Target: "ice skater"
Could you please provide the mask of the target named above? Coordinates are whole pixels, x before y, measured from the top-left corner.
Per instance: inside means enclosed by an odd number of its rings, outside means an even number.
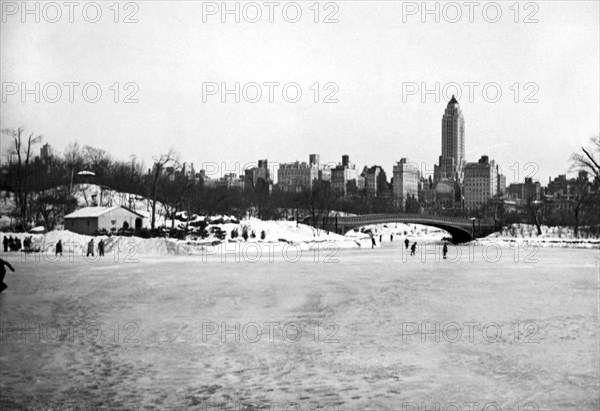
[[[4,291],[7,287],[7,284],[4,283],[4,279],[6,274],[6,270],[5,266],[9,268],[10,270],[14,272],[15,271],[11,264],[4,260],[0,258],[0,293]]]
[[[5,253],[8,252],[8,246],[9,242],[8,237],[4,236],[3,237],[3,249]]]
[[[390,234],[390,242],[393,242],[393,234]]]
[[[408,249],[409,247],[409,242],[408,238],[406,238],[404,244],[405,242],[405,248]]]
[[[62,242],[63,241],[59,240],[56,245],[55,255],[58,256],[60,254],[61,258],[63,254],[63,249]]]
[[[98,250],[99,256],[104,256],[104,245],[105,245],[103,240],[102,238],[98,244]]]
[[[375,236],[373,235],[371,235],[372,247],[372,249],[375,248],[376,243]]]
[[[411,252],[410,256],[415,255],[416,251],[417,244],[415,241],[411,247]]]
[[[447,255],[448,251],[447,243],[444,243],[443,250],[442,249],[443,253],[443,259],[447,259]]]
[[[91,239],[87,246],[87,253],[86,257],[88,257],[91,255],[93,258],[94,256],[94,243],[93,239]]]

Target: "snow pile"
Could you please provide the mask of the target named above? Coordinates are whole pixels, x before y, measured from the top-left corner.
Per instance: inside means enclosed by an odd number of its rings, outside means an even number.
[[[575,236],[573,228],[569,227],[555,226],[550,227],[544,225],[540,226],[542,234],[538,236],[536,225],[516,223],[504,228],[499,232],[494,233],[482,239],[477,240],[476,243],[486,243],[491,241],[510,244],[511,243],[534,243],[540,246],[549,247],[567,247],[590,248],[600,248],[600,239],[591,237],[588,237],[587,233],[580,230],[579,236]]]
[[[28,237],[32,238],[32,250],[53,254],[57,242],[61,239],[63,246],[63,254],[86,255],[88,242],[93,239],[96,254],[98,242],[104,239],[105,247],[105,254],[117,254],[121,256],[148,255],[199,255],[223,246],[229,249],[245,247],[245,243],[253,243],[260,248],[267,251],[278,243],[282,246],[292,244],[296,247],[303,249],[308,249],[317,245],[322,248],[329,244],[335,243],[339,248],[357,248],[362,245],[354,239],[320,230],[318,231],[309,226],[286,221],[263,221],[256,219],[250,219],[237,224],[231,222],[207,226],[210,232],[210,227],[218,227],[226,233],[226,238],[221,240],[212,235],[205,239],[191,240],[181,240],[170,238],[148,238],[117,236],[94,236],[82,235],[64,230],[57,230],[43,234],[21,233],[1,233],[0,236],[11,236],[23,240]],[[235,228],[240,235],[235,239],[231,239],[231,233]],[[242,233],[246,229],[249,236],[246,242],[243,238]],[[261,240],[261,233],[264,229],[266,238]],[[254,239],[249,235],[254,232]]]

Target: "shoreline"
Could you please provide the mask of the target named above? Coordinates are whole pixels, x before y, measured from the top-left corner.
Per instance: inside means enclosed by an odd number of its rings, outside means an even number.
[[[255,254],[267,255],[284,252],[292,258],[296,253],[309,251],[318,252],[329,252],[341,249],[371,249],[371,239],[358,236],[320,236],[313,239],[299,240],[280,238],[273,240],[250,239],[246,241],[239,239],[229,239],[182,240],[170,238],[151,238],[111,236],[87,236],[64,231],[55,231],[43,234],[15,233],[0,232],[0,236],[11,236],[21,238],[32,237],[32,251],[26,252],[22,249],[18,251],[0,252],[3,256],[27,254],[35,255],[43,254],[45,260],[52,260],[57,240],[62,239],[64,255],[85,256],[88,242],[94,239],[96,257],[98,243],[102,238],[105,243],[105,255],[119,255],[125,258],[133,258],[137,255],[161,257],[184,256],[206,256],[230,253],[246,256],[251,259]],[[550,248],[600,249],[600,239],[578,239],[550,238],[486,237],[463,243],[478,246],[485,246],[492,243],[505,247],[516,245]],[[442,238],[426,235],[420,236],[409,236],[410,242],[425,243],[443,243]],[[399,236],[397,242],[399,247],[403,241],[404,237]],[[382,244],[377,240],[375,248],[381,248]],[[384,242],[389,247],[388,236]]]

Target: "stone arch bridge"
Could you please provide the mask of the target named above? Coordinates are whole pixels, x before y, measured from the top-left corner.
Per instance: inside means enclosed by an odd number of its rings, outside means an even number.
[[[418,224],[436,227],[447,231],[452,237],[452,242],[457,243],[467,242],[476,238],[483,237],[499,230],[494,220],[484,220],[472,218],[456,217],[450,217],[420,214],[367,214],[369,215],[346,216],[324,217],[315,224],[310,217],[305,220],[307,224],[330,231],[343,234],[355,228],[372,224],[403,223]]]

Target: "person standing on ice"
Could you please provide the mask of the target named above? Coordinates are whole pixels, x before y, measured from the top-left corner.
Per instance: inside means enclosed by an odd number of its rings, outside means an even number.
[[[56,245],[55,255],[58,256],[60,254],[61,257],[63,252],[62,242],[63,241],[59,240]]]
[[[408,249],[409,247],[409,242],[408,238],[406,238],[404,244],[405,242],[405,248]]]
[[[448,251],[447,243],[444,243],[443,250],[442,249],[443,253],[443,259],[447,259],[447,255]]]
[[[372,249],[375,248],[376,242],[375,237],[372,233],[371,235]]]
[[[10,270],[14,272],[15,271],[11,264],[4,260],[0,258],[0,293],[4,291],[7,287],[8,286],[4,283],[4,279],[6,274],[6,270],[5,266],[9,268]]]
[[[99,256],[104,256],[104,242],[102,238],[98,244],[98,250]]]
[[[91,255],[93,258],[94,256],[94,242],[92,238],[88,244],[87,249],[87,253],[86,257],[88,257]]]
[[[417,243],[415,242],[411,247],[411,256],[414,255],[415,255]]]
[[[394,233],[390,234],[390,242],[393,242],[393,234]]]
[[[9,241],[7,237],[5,236],[3,236],[3,249],[5,253],[8,251],[8,245]]]

